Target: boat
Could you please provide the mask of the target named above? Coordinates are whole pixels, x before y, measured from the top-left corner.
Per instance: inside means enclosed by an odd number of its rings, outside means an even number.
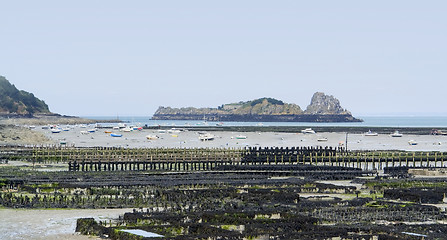
[[[328,139],[324,137],[320,137],[322,138],[318,138],[317,141],[322,142],[328,141]]]
[[[169,133],[179,133],[182,131],[180,129],[172,128],[171,129],[166,131]]]
[[[315,131],[310,128],[305,128],[307,129],[301,130],[301,133],[308,134],[315,134]]]
[[[55,128],[51,129],[51,132],[54,133],[60,133],[61,131],[62,130],[58,128]]]
[[[378,136],[378,133],[376,132],[372,132],[370,129],[368,132],[364,133],[364,136]]]
[[[214,140],[215,136],[214,135],[209,133],[207,133],[199,135],[199,140],[203,141],[207,141]]]
[[[109,130],[105,130],[104,133],[111,133],[113,132]]]
[[[243,135],[240,135],[236,136],[236,139],[247,139],[247,136]]]
[[[111,133],[111,136],[114,137],[122,137],[122,134]]]
[[[132,128],[127,127],[125,128],[124,128],[120,131],[127,132],[131,132],[132,130]]]
[[[418,143],[414,140],[409,140],[408,143],[410,145],[417,145]]]
[[[91,129],[87,130],[87,132],[92,133],[96,132],[96,129]]]
[[[396,130],[396,131],[389,136],[393,137],[402,137],[403,135],[403,134]]]
[[[155,140],[159,139],[159,137],[155,135],[148,135],[145,137],[149,140]]]

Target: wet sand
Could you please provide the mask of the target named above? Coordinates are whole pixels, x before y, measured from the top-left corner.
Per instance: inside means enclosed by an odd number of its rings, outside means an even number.
[[[363,134],[351,134],[332,132],[325,132],[313,134],[293,133],[259,132],[227,132],[221,131],[208,133],[215,135],[215,139],[210,141],[200,141],[198,131],[172,132],[161,133],[157,130],[151,130],[145,129],[140,131],[124,132],[115,129],[114,133],[122,134],[122,137],[111,137],[109,133],[104,133],[105,129],[98,129],[96,133],[81,134],[81,131],[86,131],[86,128],[74,127],[68,131],[63,131],[60,133],[52,133],[47,129],[36,128],[36,131],[42,133],[52,140],[54,144],[58,144],[62,141],[71,146],[83,147],[100,146],[106,147],[153,148],[165,147],[174,148],[199,148],[203,147],[216,148],[240,148],[249,147],[297,147],[301,146],[305,147],[312,146],[332,147],[345,146],[347,137],[347,146],[349,150],[394,150],[417,151],[447,151],[447,136],[437,135],[404,135],[401,137],[392,137],[387,134],[380,134],[377,136],[366,136]],[[150,140],[146,139],[146,135],[155,135],[160,138],[156,140]],[[408,145],[410,140],[416,141],[418,145]],[[241,135],[246,136],[246,139],[236,139]],[[325,137],[328,141],[318,141]]]
[[[110,219],[115,219],[126,212],[132,211],[132,209],[96,209],[52,210],[0,209],[0,239],[13,239],[17,240],[21,239],[25,240],[50,239],[48,240],[65,239],[83,240],[90,239],[101,239],[97,237],[86,236],[75,233],[76,221],[79,218],[93,217],[98,221],[107,221]]]

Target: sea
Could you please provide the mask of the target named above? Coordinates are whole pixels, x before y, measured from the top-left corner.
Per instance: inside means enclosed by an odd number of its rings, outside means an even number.
[[[394,127],[398,128],[405,127],[418,127],[447,128],[447,116],[361,116],[355,117],[362,119],[364,122],[330,123],[300,122],[221,122],[181,120],[151,120],[151,116],[82,116],[85,118],[99,120],[119,120],[131,125],[142,126],[168,126],[177,127],[200,126],[295,126],[322,127],[326,126],[330,127],[337,126],[348,127],[352,126],[357,127]]]

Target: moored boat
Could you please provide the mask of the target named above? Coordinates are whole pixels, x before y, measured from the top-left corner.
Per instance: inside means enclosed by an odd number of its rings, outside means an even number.
[[[408,143],[410,145],[417,145],[418,143],[414,140],[409,140]]]
[[[320,137],[322,138],[318,138],[317,141],[322,142],[328,141],[329,140],[325,137]]]
[[[389,136],[394,137],[401,137],[404,135],[398,131],[397,129],[396,131]]]
[[[306,128],[306,129],[301,130],[301,133],[308,134],[315,134],[315,131],[310,128]]]
[[[378,136],[378,133],[376,132],[372,132],[370,129],[368,132],[364,133],[364,136]]]
[[[236,136],[236,139],[247,139],[247,136],[243,135],[240,135]]]
[[[122,137],[122,134],[111,133],[111,136],[114,137]]]
[[[155,135],[148,135],[145,137],[149,140],[155,140],[159,139],[159,137]]]
[[[59,128],[54,128],[50,130],[52,131],[50,132],[55,133],[60,133],[62,130]]]
[[[199,135],[199,140],[203,141],[207,141],[214,140],[215,136],[214,135],[209,133],[207,133]]]

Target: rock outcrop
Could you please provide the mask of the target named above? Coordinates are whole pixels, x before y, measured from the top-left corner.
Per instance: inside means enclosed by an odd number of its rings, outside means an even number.
[[[13,85],[4,77],[0,75],[0,115],[23,116],[31,116],[35,114],[52,114],[49,110],[48,105],[43,101],[37,98],[31,93],[21,90],[19,90]]]
[[[328,96],[323,93],[314,93],[310,106],[304,111],[296,104],[285,103],[279,100],[271,98],[262,98],[251,101],[234,103],[221,105],[217,108],[196,108],[192,107],[182,108],[159,107],[151,119],[158,120],[195,120],[218,121],[245,121],[284,122],[358,122],[363,120],[354,118],[349,111],[342,108],[338,100],[332,96]]]
[[[320,92],[316,92],[312,97],[310,105],[306,108],[305,113],[308,114],[348,114],[350,115],[351,113],[345,109],[342,108],[338,99],[337,99],[331,95],[325,95],[324,93]]]

